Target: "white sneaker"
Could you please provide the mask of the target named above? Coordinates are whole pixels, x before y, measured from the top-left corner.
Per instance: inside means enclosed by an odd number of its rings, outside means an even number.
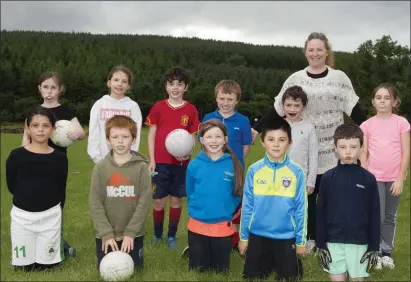
[[[376,270],[381,270],[382,268],[382,258],[380,257],[377,258],[377,263],[375,267]]]
[[[382,257],[382,265],[383,267],[387,267],[391,269],[394,269],[395,267],[394,263],[392,258],[387,256],[383,256],[385,257]]]
[[[308,240],[307,243],[307,253],[313,253],[314,250],[316,246],[316,244],[314,240]]]

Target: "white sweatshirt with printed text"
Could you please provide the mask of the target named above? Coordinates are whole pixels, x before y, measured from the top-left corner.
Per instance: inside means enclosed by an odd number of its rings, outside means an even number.
[[[137,103],[128,97],[117,100],[108,95],[104,95],[102,98],[96,101],[90,111],[89,134],[88,141],[87,152],[91,159],[96,163],[103,159],[111,149],[111,146],[107,144],[105,133],[105,122],[115,115],[125,115],[131,117],[136,122],[137,130],[136,143],[132,145],[131,149],[138,152],[141,137],[142,119],[141,111]]]

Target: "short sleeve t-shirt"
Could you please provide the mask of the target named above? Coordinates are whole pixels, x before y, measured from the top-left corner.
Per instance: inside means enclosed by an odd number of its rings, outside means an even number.
[[[410,131],[410,123],[404,118],[393,113],[387,120],[376,116],[372,117],[363,123],[360,126],[368,140],[368,148],[369,156],[367,166],[369,171],[376,176],[377,181],[386,182],[395,181],[399,175],[402,153],[402,147],[401,136],[402,134]]]
[[[71,121],[72,119],[76,117],[71,109],[63,105],[58,106],[53,108],[46,108],[52,111],[55,116],[57,121],[62,120],[67,120]],[[58,146],[56,145],[49,139],[48,141],[48,145],[53,148],[57,149],[65,153],[67,153],[67,148]]]
[[[172,156],[167,150],[165,146],[165,140],[167,136],[172,130],[179,129],[184,129],[191,133],[196,133],[199,131],[200,123],[197,110],[194,105],[186,101],[180,107],[174,107],[168,103],[167,98],[155,104],[151,109],[149,114],[146,119],[145,124],[149,126],[155,125],[157,128],[155,138],[155,159],[156,163],[171,164],[184,165],[188,165],[189,161],[181,162]]]

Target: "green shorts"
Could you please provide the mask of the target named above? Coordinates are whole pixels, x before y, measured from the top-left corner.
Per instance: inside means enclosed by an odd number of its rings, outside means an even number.
[[[352,278],[358,278],[367,277],[370,275],[366,272],[368,260],[361,264],[360,261],[365,252],[367,251],[368,245],[345,244],[343,243],[327,243],[328,249],[331,255],[332,261],[329,266],[329,271],[325,270],[327,272],[333,275],[342,274],[348,271],[348,275]]]

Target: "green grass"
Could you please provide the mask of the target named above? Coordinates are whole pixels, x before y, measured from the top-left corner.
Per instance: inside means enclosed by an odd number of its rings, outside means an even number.
[[[88,200],[91,170],[93,165],[86,152],[87,140],[75,143],[69,150],[69,172],[65,213],[64,237],[77,250],[77,256],[69,258],[61,268],[46,272],[28,273],[13,270],[10,264],[11,251],[10,232],[10,212],[12,205],[12,198],[6,187],[4,163],[10,151],[20,145],[21,135],[1,134],[1,141],[1,277],[0,281],[84,281],[101,280],[96,268],[96,260],[94,236],[94,231],[89,213]],[[145,258],[145,266],[144,270],[133,275],[130,280],[147,281],[195,281],[199,280],[210,281],[240,281],[243,264],[243,258],[237,253],[232,252],[230,272],[225,275],[210,273],[201,274],[194,271],[188,271],[188,260],[180,258],[180,253],[187,243],[187,232],[186,225],[188,220],[185,202],[177,235],[178,250],[168,250],[165,243],[153,247],[149,242],[153,235],[153,225],[151,213],[147,220],[144,252]],[[395,270],[374,271],[370,279],[374,281],[410,281],[410,189],[409,180],[401,198],[396,235],[394,258],[396,266]],[[328,276],[321,269],[315,257],[309,256],[302,259],[304,267],[304,281],[328,281]],[[263,150],[258,141],[251,149],[250,154],[247,159],[247,166],[263,157]],[[147,142],[144,131],[142,141],[141,152],[147,156]],[[274,274],[267,280],[271,281],[275,279]],[[168,220],[166,215],[165,233]],[[73,172],[80,172],[80,174],[73,174]],[[197,145],[196,152],[200,149]]]

